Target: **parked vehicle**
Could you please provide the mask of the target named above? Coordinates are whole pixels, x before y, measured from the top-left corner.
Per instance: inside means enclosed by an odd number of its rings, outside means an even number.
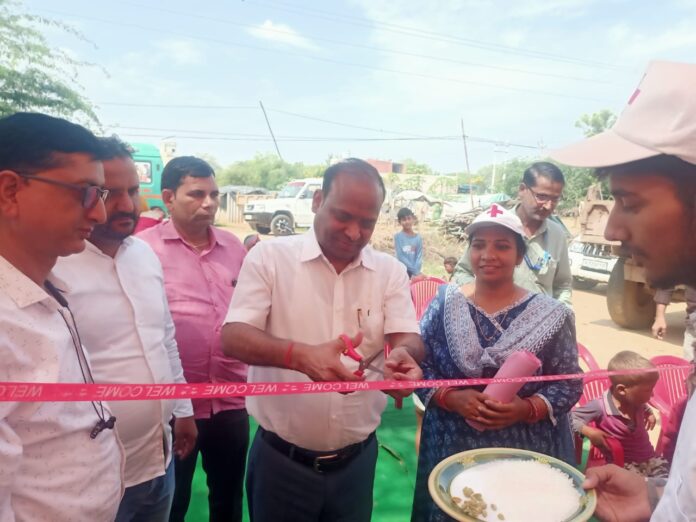
[[[252,228],[262,234],[272,234],[278,236],[294,234],[297,229],[309,228],[312,224],[314,216],[312,209],[312,199],[315,191],[321,188],[322,178],[307,178],[288,182],[280,191],[275,199],[269,199],[251,203],[246,205],[244,211],[244,219]]]
[[[140,194],[145,198],[149,208],[157,207],[162,208],[166,213],[166,208],[162,200],[161,189],[161,177],[164,166],[159,149],[154,145],[142,143],[129,143],[133,150],[133,159],[135,163],[140,182]]]
[[[579,289],[590,289],[599,282],[608,283],[606,295],[608,312],[612,320],[621,327],[632,329],[645,329],[650,327],[654,321],[656,305],[653,299],[654,291],[646,281],[644,269],[622,250],[619,243],[609,241],[604,238],[604,233],[614,200],[588,199],[580,204],[579,213],[581,232],[569,245],[569,255],[574,286]],[[678,287],[671,299],[676,302],[684,300],[683,287]]]
[[[589,200],[581,202],[579,215],[581,234],[569,242],[569,256],[574,287],[583,290],[590,289],[599,283],[607,283],[619,257],[612,252],[612,243],[604,238],[604,230],[614,202],[610,200]]]

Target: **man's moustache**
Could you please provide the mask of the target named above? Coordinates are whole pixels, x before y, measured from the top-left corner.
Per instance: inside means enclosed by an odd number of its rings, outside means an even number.
[[[111,223],[115,221],[120,219],[127,218],[137,221],[138,219],[138,215],[134,213],[128,213],[120,212],[118,213],[113,215],[108,218],[108,223]]]

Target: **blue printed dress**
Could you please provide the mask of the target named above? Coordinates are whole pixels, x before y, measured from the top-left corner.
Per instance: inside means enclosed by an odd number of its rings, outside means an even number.
[[[421,320],[421,330],[426,353],[422,366],[425,379],[450,379],[492,377],[511,353],[522,349],[533,353],[543,362],[538,374],[579,374],[577,350],[573,312],[565,305],[543,294],[529,294],[492,316],[479,308],[460,291],[458,285],[450,284],[441,287]],[[532,450],[556,457],[570,463],[574,463],[574,448],[568,413],[582,394],[581,380],[525,384],[518,393],[521,398],[539,394],[549,407],[549,418],[533,424],[520,423],[501,429],[480,432],[469,426],[461,415],[443,410],[430,400],[435,389],[423,389],[416,391],[426,407],[423,423],[412,518],[412,522],[438,522],[451,520],[433,502],[428,492],[427,482],[430,473],[437,463],[455,453],[478,448],[503,447]]]

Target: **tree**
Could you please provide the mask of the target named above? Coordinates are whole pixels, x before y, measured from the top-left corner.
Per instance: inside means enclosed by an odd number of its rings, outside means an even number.
[[[319,177],[325,168],[320,165],[306,165],[302,163],[287,163],[274,154],[258,154],[251,160],[240,161],[221,169],[218,177],[220,185],[246,185],[266,188],[272,190],[280,189],[288,180],[310,177]]]
[[[67,24],[39,16],[25,13],[16,14],[19,4],[12,0],[0,0],[0,117],[19,111],[39,111],[69,117],[77,115],[98,124],[97,117],[90,102],[80,92],[81,88],[75,81],[78,68],[87,64],[72,58],[64,51],[51,48],[37,26],[58,28],[80,39],[85,39],[82,35]]]
[[[405,167],[405,173],[412,175],[431,175],[435,174],[431,167],[426,164],[419,163],[412,159],[408,158],[401,161]]]
[[[611,111],[607,109],[604,109],[594,113],[582,115],[579,120],[576,120],[575,127],[581,129],[586,137],[590,137],[600,133],[612,127],[616,119],[616,115]]]

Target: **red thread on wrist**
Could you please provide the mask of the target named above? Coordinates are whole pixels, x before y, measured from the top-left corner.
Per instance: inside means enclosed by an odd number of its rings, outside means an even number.
[[[292,369],[291,366],[292,352],[294,347],[294,343],[292,341],[288,346],[285,353],[284,358],[284,367],[288,369]]]

